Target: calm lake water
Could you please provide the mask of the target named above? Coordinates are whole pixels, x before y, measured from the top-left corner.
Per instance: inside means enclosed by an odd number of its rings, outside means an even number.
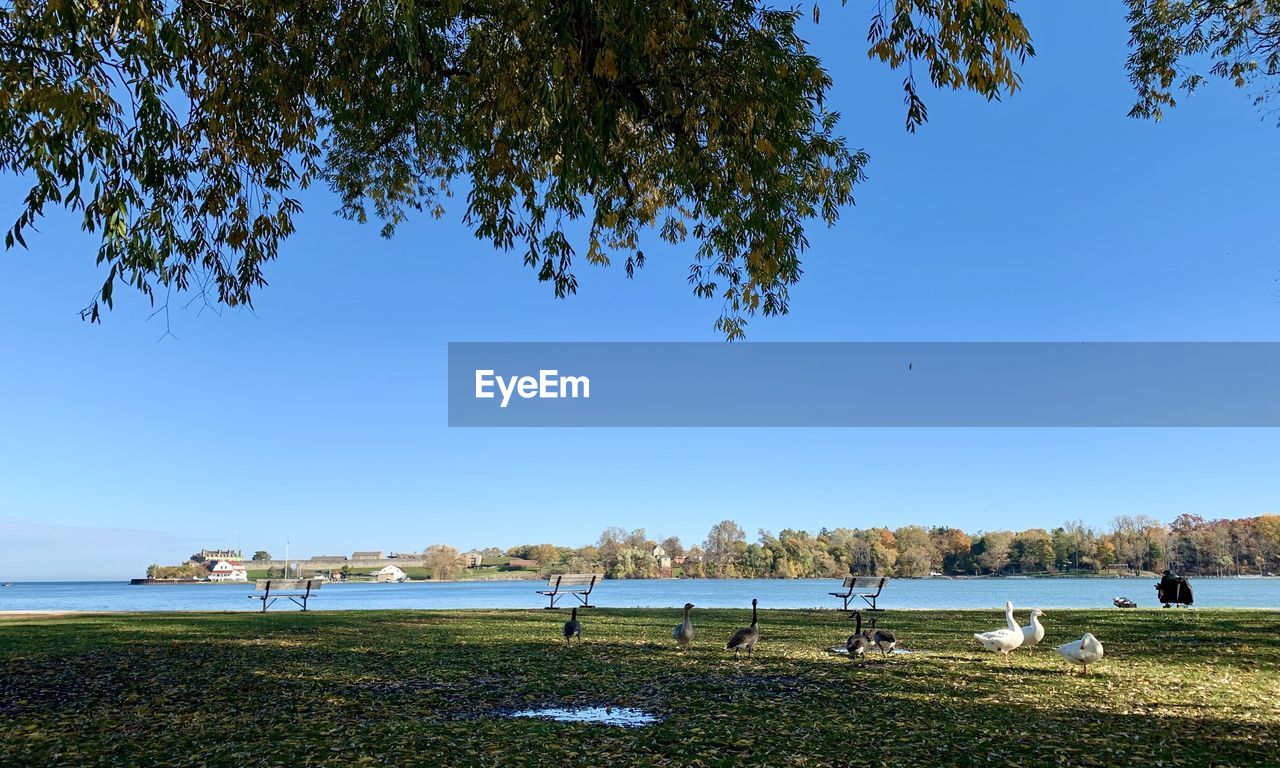
[[[1143,607],[1156,607],[1154,579],[1066,579],[1003,578],[960,580],[890,580],[881,597],[879,606],[890,609],[1001,608],[1007,599],[1020,608],[1108,608],[1115,596],[1127,596]],[[175,586],[135,586],[120,582],[44,582],[0,587],[0,611],[82,610],[87,611],[248,611],[260,609],[260,603],[245,599],[253,593],[251,585],[198,584]],[[840,602],[826,593],[838,590],[839,580],[608,580],[597,586],[592,596],[593,604],[612,607],[677,607],[688,601],[702,607],[749,607],[751,598],[759,597],[762,608],[837,608]],[[327,584],[316,594],[312,607],[318,610],[504,608],[534,608],[546,606],[546,599],[534,593],[546,582],[521,581],[390,584]],[[1252,579],[1192,579],[1197,607],[1265,608],[1280,609],[1280,578]],[[272,609],[293,609],[293,604],[280,600]],[[565,596],[561,605],[571,605],[572,597]]]

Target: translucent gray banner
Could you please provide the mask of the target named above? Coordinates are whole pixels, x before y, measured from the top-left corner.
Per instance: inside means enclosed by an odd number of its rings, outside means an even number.
[[[448,397],[449,425],[459,427],[1128,427],[1280,427],[1280,343],[449,343]]]

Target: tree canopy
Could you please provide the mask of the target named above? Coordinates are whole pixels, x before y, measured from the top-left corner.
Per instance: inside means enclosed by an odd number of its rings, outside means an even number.
[[[722,302],[717,329],[739,339],[750,316],[786,313],[789,289],[800,278],[807,226],[834,223],[863,178],[869,155],[848,145],[825,101],[833,80],[796,30],[801,13],[740,0],[678,0],[666,4],[613,0],[453,0],[425,4],[410,0],[16,0],[0,3],[0,168],[31,183],[5,244],[22,246],[50,206],[65,206],[100,240],[95,258],[107,275],[82,314],[96,322],[122,284],[148,297],[187,290],[226,306],[250,305],[300,210],[298,191],[320,182],[340,199],[339,214],[356,222],[375,220],[388,238],[411,214],[459,215],[476,236],[520,257],[560,297],[576,291],[575,265],[620,263],[629,277],[646,262],[641,237],[694,245],[688,281],[695,295]],[[996,100],[1020,87],[1016,66],[1034,53],[1030,34],[1008,0],[880,0],[867,27],[868,55],[904,72],[905,122],[912,131],[928,120],[916,73],[938,87],[966,89]],[[1239,85],[1275,72],[1277,0],[1129,0],[1135,50],[1129,67],[1140,97],[1134,114],[1159,118],[1182,59],[1206,55]]]

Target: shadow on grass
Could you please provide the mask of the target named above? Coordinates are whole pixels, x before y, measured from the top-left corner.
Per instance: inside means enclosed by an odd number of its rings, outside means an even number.
[[[998,612],[888,612],[880,622],[921,653],[859,665],[824,651],[852,631],[843,613],[832,611],[763,612],[761,646],[755,658],[735,661],[721,644],[744,620],[743,610],[697,611],[695,648],[680,655],[668,637],[678,611],[594,609],[581,615],[588,640],[565,649],[558,630],[568,613],[537,611],[150,615],[0,623],[0,750],[25,764],[89,764],[75,755],[124,764],[173,765],[198,753],[209,764],[234,764],[245,755],[268,755],[275,763],[351,764],[366,755],[385,765],[420,762],[423,755],[448,755],[450,764],[521,762],[535,749],[540,762],[592,755],[591,763],[681,765],[784,764],[801,754],[820,764],[931,764],[1025,760],[1074,763],[1265,764],[1280,747],[1276,615],[1258,612],[1204,612],[1189,620],[1148,612],[1058,612],[1049,635],[1066,641],[1088,628],[1106,642],[1109,656],[1090,677],[1069,676],[1047,640],[1034,654],[1016,654],[1011,667],[975,648],[968,634],[1003,619]],[[660,715],[664,721],[632,733],[602,726],[507,720],[502,714],[519,709],[558,706],[632,706]],[[1204,639],[1211,632],[1225,650],[1222,660],[1205,658]],[[871,721],[876,738],[863,738]]]

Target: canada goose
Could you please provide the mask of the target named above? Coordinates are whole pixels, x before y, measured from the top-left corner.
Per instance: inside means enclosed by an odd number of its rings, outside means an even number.
[[[881,629],[877,629],[871,632],[871,641],[881,650],[883,657],[896,648],[896,636],[890,631]]]
[[[672,635],[677,642],[681,651],[685,651],[691,643],[694,636],[694,628],[690,619],[690,611],[695,606],[691,603],[686,603],[683,608],[683,622],[675,626]]]
[[[865,654],[873,644],[868,632],[862,632],[862,618],[860,612],[855,612],[855,632],[848,637],[846,643],[846,649],[849,655],[851,661],[855,660],[865,661]]]
[[[973,636],[986,650],[1003,654],[1007,663],[1009,663],[1008,654],[1022,645],[1023,641],[1023,635],[1021,629],[1013,619],[1013,604],[1007,601],[1005,610],[1007,627],[983,633],[975,633]]]
[[[1087,674],[1088,665],[1094,663],[1103,658],[1104,650],[1100,641],[1090,633],[1086,632],[1080,639],[1060,646],[1054,649],[1071,663],[1082,665],[1083,669],[1083,674]]]
[[[737,631],[726,645],[726,649],[733,650],[736,658],[742,650],[746,650],[751,657],[754,647],[759,638],[759,632],[757,614],[758,599],[752,599],[752,620],[750,625]]]
[[[1044,636],[1045,632],[1044,628],[1039,621],[1039,617],[1046,615],[1039,608],[1031,610],[1030,623],[1026,626],[1020,628],[1023,635],[1023,641],[1022,646],[1032,650]]]
[[[884,657],[896,648],[896,637],[892,631],[881,629],[874,629],[862,630],[862,621],[861,612],[856,610],[851,613],[851,617],[856,619],[855,633],[865,636],[871,645],[879,649]]]
[[[572,638],[577,637],[581,642],[582,634],[582,630],[580,622],[577,618],[578,607],[574,607],[571,614],[571,618],[563,624],[563,634],[566,644],[570,642]]]

